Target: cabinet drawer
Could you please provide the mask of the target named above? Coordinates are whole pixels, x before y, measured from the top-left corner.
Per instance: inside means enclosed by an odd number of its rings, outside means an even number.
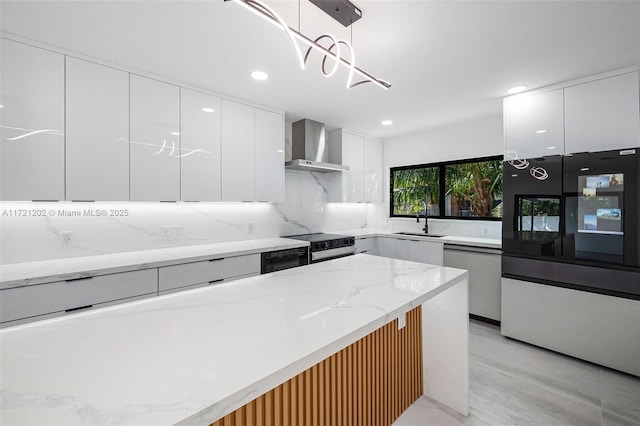
[[[365,237],[361,238],[356,238],[355,242],[356,248],[356,253],[363,253],[371,251],[374,249],[374,238],[376,237]]]
[[[2,322],[80,308],[107,302],[148,294],[157,294],[157,275],[156,268],[138,271],[114,274],[92,277],[85,279],[55,282],[25,287],[1,290],[0,295],[0,318]]]
[[[207,283],[244,275],[259,274],[260,270],[260,254],[240,256],[183,264],[159,268],[159,290],[160,292],[176,288],[184,287],[202,283]]]

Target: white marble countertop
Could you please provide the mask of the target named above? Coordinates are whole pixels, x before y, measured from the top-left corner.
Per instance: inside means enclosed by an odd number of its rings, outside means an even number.
[[[41,322],[0,330],[2,422],[8,425],[56,424],[61,425],[125,425],[208,424],[308,368],[466,278],[467,271],[362,254],[240,280],[232,283],[192,290]]]
[[[370,237],[390,237],[415,240],[420,240],[453,244],[475,247],[480,247],[497,249],[501,249],[502,245],[501,239],[470,237],[447,235],[443,237],[433,237],[413,235],[399,234],[395,231],[387,231],[368,228],[354,229],[338,231],[332,231],[332,233],[342,234],[354,236],[357,238]]]
[[[0,265],[0,289],[10,288],[71,279],[164,266],[210,259],[218,257],[238,256],[276,250],[308,246],[308,242],[282,238],[269,238],[262,239],[182,246],[176,247],[99,255]]]

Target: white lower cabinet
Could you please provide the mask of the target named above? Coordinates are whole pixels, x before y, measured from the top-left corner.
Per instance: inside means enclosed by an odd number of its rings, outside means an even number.
[[[502,278],[502,300],[501,331],[503,335],[634,375],[640,375],[640,301],[506,278]]]
[[[164,267],[159,268],[158,281],[158,287],[160,294],[164,294],[178,290],[197,287],[204,286],[242,277],[260,274],[260,254],[253,254],[251,255],[237,256],[225,258],[221,258]]]
[[[357,237],[355,240],[355,244],[356,254],[361,253],[376,254],[375,247],[375,243],[376,237]]]
[[[157,295],[157,268],[144,270],[105,275],[47,283],[36,285],[0,290],[0,319],[3,326],[12,325],[21,320],[28,320],[23,322],[38,320],[43,316],[57,316],[83,309],[87,309],[102,306],[106,303],[117,301],[120,303],[144,296],[148,297]]]
[[[469,270],[469,313],[497,321],[501,321],[501,251],[496,249],[487,249],[454,245],[444,245],[444,266]]]
[[[367,253],[379,256],[443,266],[443,243],[438,242],[413,240],[383,236],[369,237],[367,242],[358,242],[362,239],[356,239],[356,250],[358,253],[358,245],[364,249],[366,246]]]
[[[407,240],[407,260],[424,263],[432,264],[442,266],[443,264],[443,243],[426,241]]]

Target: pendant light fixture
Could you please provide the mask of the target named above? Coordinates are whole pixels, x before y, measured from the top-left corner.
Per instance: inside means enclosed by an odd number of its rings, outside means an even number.
[[[306,63],[313,49],[323,55],[321,70],[325,77],[330,77],[334,75],[340,65],[346,66],[349,71],[346,84],[347,89],[366,83],[372,83],[384,89],[390,89],[391,83],[375,77],[356,66],[355,54],[351,43],[346,40],[338,39],[333,35],[325,33],[313,39],[292,28],[272,9],[258,0],[225,0],[239,4],[284,31],[291,42],[297,55],[300,66],[303,71],[306,67]],[[334,61],[333,67],[327,72],[327,57]],[[306,46],[306,52],[303,56],[301,45]],[[358,75],[361,80],[354,82],[354,75]],[[324,47],[319,42],[328,42],[328,47]]]

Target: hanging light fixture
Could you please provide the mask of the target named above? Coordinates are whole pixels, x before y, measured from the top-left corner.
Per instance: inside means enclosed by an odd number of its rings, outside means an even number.
[[[233,1],[273,24],[285,32],[295,49],[301,69],[305,70],[307,61],[312,50],[320,52],[323,56],[321,68],[324,77],[330,77],[334,75],[341,64],[349,69],[346,87],[351,88],[366,83],[371,83],[388,90],[392,85],[388,82],[374,77],[355,65],[355,56],[353,48],[348,41],[339,39],[330,34],[325,33],[319,36],[314,40],[290,27],[274,10],[257,0],[224,0]],[[335,61],[332,69],[327,73],[326,66],[327,57]],[[306,54],[303,56],[300,43],[307,46]],[[359,75],[363,79],[354,83],[354,74]],[[329,40],[329,47],[324,47],[319,42]],[[348,58],[343,57],[345,49],[348,53]]]

